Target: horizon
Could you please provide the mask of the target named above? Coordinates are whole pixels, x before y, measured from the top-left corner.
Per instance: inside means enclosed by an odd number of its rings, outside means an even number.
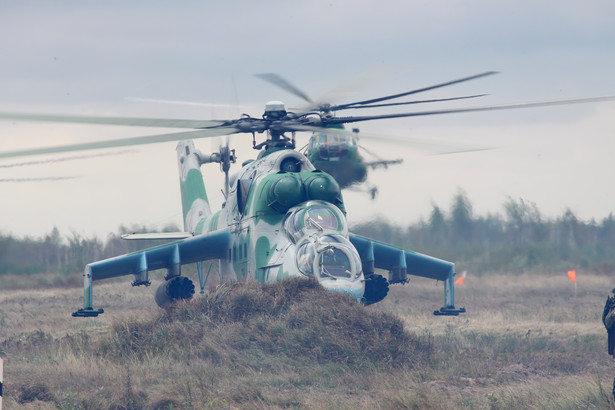
[[[580,217],[569,207],[564,207],[560,214],[550,216],[543,213],[535,203],[524,198],[516,198],[508,197],[506,201],[501,204],[501,209],[495,212],[479,213],[475,211],[475,203],[467,195],[464,190],[460,188],[449,200],[448,204],[439,204],[433,203],[430,211],[424,215],[419,215],[416,219],[396,228],[407,228],[419,225],[423,223],[428,223],[432,211],[437,207],[447,219],[451,218],[451,213],[456,199],[460,194],[467,200],[470,208],[472,220],[476,221],[482,218],[498,218],[506,223],[507,219],[505,207],[508,201],[523,202],[537,212],[543,223],[556,222],[570,212],[582,224],[600,224],[615,217],[613,212],[601,218],[592,217],[585,219]],[[70,228],[67,231],[54,226],[49,231],[36,235],[26,234],[22,235],[0,229],[0,236],[21,240],[28,239],[43,239],[57,229],[61,238],[65,239],[73,235],[84,238],[97,238],[104,241],[108,236],[133,232],[123,231],[120,228],[142,228],[151,229],[147,232],[158,232],[172,228],[182,230],[181,226],[172,222],[166,223],[149,225],[137,223],[131,224],[121,223],[113,230],[101,233],[84,234]],[[370,219],[349,223],[349,227],[381,222],[391,225],[396,225],[395,221],[382,214],[375,214]]]

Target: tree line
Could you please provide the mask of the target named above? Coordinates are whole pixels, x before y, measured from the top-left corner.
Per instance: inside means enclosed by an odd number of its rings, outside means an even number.
[[[593,220],[587,221],[580,220],[569,208],[561,215],[554,218],[545,218],[534,203],[523,199],[508,198],[503,207],[503,213],[474,216],[471,202],[463,191],[459,191],[453,199],[448,212],[437,205],[433,205],[429,217],[407,227],[401,227],[386,221],[376,221],[355,226],[353,232],[454,262],[458,272],[465,270],[478,274],[493,272],[508,273],[521,273],[525,272],[546,273],[566,271],[572,269],[585,269],[600,273],[612,273],[615,269],[615,217],[612,213],[600,221]]]
[[[82,271],[88,263],[158,245],[162,242],[158,240],[146,240],[132,241],[120,239],[122,234],[133,232],[148,232],[157,231],[161,229],[135,225],[130,227],[120,226],[117,233],[109,233],[104,241],[95,236],[87,238],[73,232],[69,235],[62,236],[56,227],[50,233],[41,238],[18,238],[0,233],[0,274],[18,274],[51,273],[69,274]],[[176,226],[170,225],[163,228],[162,232],[174,232],[179,230]]]
[[[393,222],[380,219],[351,227],[352,232],[395,245],[455,262],[458,271],[467,270],[477,274],[493,272],[513,273],[532,272],[538,273],[559,272],[571,269],[584,269],[602,273],[612,273],[615,269],[615,216],[611,214],[599,222],[594,220],[582,221],[569,209],[553,219],[544,217],[533,202],[522,199],[508,198],[503,207],[503,212],[481,216],[474,215],[471,202],[463,191],[459,191],[454,197],[448,210],[434,204],[428,217],[408,226],[403,227]],[[55,228],[42,238],[18,238],[0,233],[0,274],[60,273],[65,274],[82,272],[87,263],[157,245],[161,241],[127,241],[121,239],[121,234],[127,232],[154,231],[158,229],[139,226],[121,226],[116,233],[109,233],[104,241],[96,237],[86,238],[74,232],[64,236]],[[162,231],[178,231],[177,226],[167,226]]]

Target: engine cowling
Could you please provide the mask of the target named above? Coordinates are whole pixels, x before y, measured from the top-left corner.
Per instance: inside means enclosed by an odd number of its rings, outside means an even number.
[[[297,172],[280,173],[272,181],[267,189],[267,203],[271,208],[280,213],[284,213],[289,209],[307,200],[320,200],[329,202],[343,209],[343,202],[340,187],[333,177],[320,171],[314,171],[309,173],[295,173]]]
[[[333,177],[325,173],[319,172],[314,175],[308,177],[304,182],[305,189],[309,200],[320,200],[332,203],[338,207],[341,202],[341,192],[340,187]]]
[[[285,213],[290,208],[300,203],[305,201],[304,187],[300,177],[295,174],[289,174],[281,174],[269,187],[267,195],[268,202],[271,207],[278,212]]]

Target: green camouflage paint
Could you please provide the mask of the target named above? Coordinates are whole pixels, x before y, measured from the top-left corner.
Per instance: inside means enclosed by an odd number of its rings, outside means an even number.
[[[265,236],[260,236],[256,242],[255,248],[256,274],[256,280],[260,283],[265,283],[265,270],[261,268],[267,265],[276,248],[276,244],[270,245],[269,238]]]
[[[248,277],[248,265],[249,243],[249,233],[244,235],[240,235],[239,241],[233,244],[232,251],[232,259],[233,269],[235,272],[238,281],[246,281]]]
[[[199,169],[190,169],[187,174],[185,181],[180,181],[181,185],[181,193],[183,214],[187,215],[192,205],[196,199],[203,199],[209,204],[203,181],[202,175]]]
[[[289,277],[290,276],[289,273],[283,270],[283,266],[280,266],[277,276],[277,280],[281,280]]]
[[[209,222],[209,231],[213,231],[217,230],[218,222],[221,211],[218,211],[212,215]]]

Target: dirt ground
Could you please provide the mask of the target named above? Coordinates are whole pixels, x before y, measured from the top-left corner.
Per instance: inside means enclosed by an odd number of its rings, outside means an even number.
[[[611,277],[577,272],[577,283],[569,282],[566,272],[556,275],[485,275],[477,278],[469,274],[463,285],[456,288],[456,305],[467,309],[466,313],[453,317],[436,317],[432,313],[443,305],[443,284],[418,278],[403,286],[393,286],[386,300],[367,309],[394,313],[403,320],[406,330],[434,343],[442,362],[435,361],[431,368],[396,374],[393,379],[368,382],[364,398],[357,398],[356,393],[339,391],[330,396],[304,390],[293,393],[300,398],[298,407],[335,407],[336,400],[341,407],[378,408],[557,408],[611,408],[613,402],[610,392],[615,369],[615,360],[606,353],[606,333],[600,319],[606,296],[615,283]],[[157,283],[149,288],[132,288],[128,280],[95,284],[94,295],[95,307],[104,307],[105,313],[97,318],[74,318],[70,314],[82,306],[83,291],[82,287],[4,290],[0,276],[0,348],[6,340],[26,340],[37,334],[58,338],[84,332],[93,335],[106,333],[112,324],[130,317],[149,318],[159,311],[152,297]],[[19,377],[12,368],[10,353],[0,351],[5,358],[5,378]],[[16,403],[6,400],[4,408],[15,408]],[[20,363],[19,369],[24,369],[25,363]]]

